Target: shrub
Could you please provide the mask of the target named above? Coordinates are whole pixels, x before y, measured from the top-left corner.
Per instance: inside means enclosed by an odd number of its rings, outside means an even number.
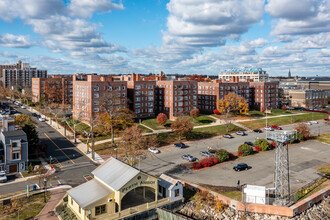
[[[253,143],[257,146],[260,146],[262,151],[267,151],[271,149],[271,147],[267,140],[265,139],[259,139]]]
[[[229,155],[228,151],[227,151],[223,149],[219,149],[221,150],[217,150],[215,154],[216,157],[219,161],[221,163],[228,160],[229,159]]]
[[[254,147],[257,152],[261,151],[261,147],[257,146]]]
[[[209,158],[205,158],[203,159],[199,162],[194,163],[193,165],[193,169],[199,169],[205,167],[209,167],[214,165],[220,162],[219,161],[217,158],[213,157],[207,157]]]
[[[271,145],[272,148],[275,148],[277,146],[276,142],[272,142]]]
[[[232,153],[229,153],[229,160],[233,160],[237,158],[237,156]]]
[[[199,162],[195,162],[193,165],[193,169],[198,169],[202,168],[202,166]]]
[[[33,169],[32,163],[30,163],[27,169],[27,172],[30,173],[34,170]]]
[[[247,156],[253,153],[253,149],[250,145],[246,144],[243,144],[239,146],[238,149],[239,152],[243,152],[242,153],[243,156]]]
[[[243,152],[239,151],[238,152],[238,156],[242,156],[243,154]]]
[[[163,114],[165,113],[160,113],[159,115],[158,113],[157,119],[157,123],[161,125],[163,125],[167,122],[168,118],[167,115]]]
[[[216,109],[214,109],[213,112],[214,114],[219,115],[220,115],[220,112]]]

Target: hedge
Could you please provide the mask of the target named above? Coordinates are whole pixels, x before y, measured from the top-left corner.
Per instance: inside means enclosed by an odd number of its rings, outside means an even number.
[[[253,149],[250,145],[246,144],[243,144],[238,147],[238,152],[242,152],[241,155],[243,156],[247,156],[253,153]],[[240,156],[240,153],[239,154]]]

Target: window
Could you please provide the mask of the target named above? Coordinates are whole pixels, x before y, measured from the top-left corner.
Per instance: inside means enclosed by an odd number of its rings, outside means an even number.
[[[20,156],[20,152],[13,152],[12,155],[12,160],[20,160],[21,159]]]
[[[102,205],[100,206],[96,206],[95,209],[95,215],[100,215],[106,213],[106,205]]]
[[[139,90],[141,88],[140,85],[136,85],[135,88],[135,89]]]
[[[124,93],[122,93],[122,97],[125,97],[127,95]]]
[[[173,196],[178,197],[179,195],[179,189],[175,189],[174,193],[175,195]]]
[[[148,101],[153,101],[153,97],[148,97]]]
[[[116,86],[115,85],[114,90],[120,90],[120,86]]]
[[[99,112],[99,108],[94,108],[94,112]]]
[[[94,96],[94,98],[99,98],[99,94],[97,93],[95,93]]]
[[[99,91],[99,87],[97,86],[95,86],[94,89],[94,91]]]
[[[142,94],[138,91],[137,90],[135,94],[137,95],[139,95]]]
[[[153,89],[153,85],[149,85],[148,88],[149,89]]]
[[[112,90],[112,86],[108,86],[108,90]]]
[[[122,86],[122,90],[125,90],[126,87],[124,86]]]
[[[148,109],[149,113],[152,113],[153,111],[153,109]]]
[[[153,91],[148,91],[148,95],[153,95]]]

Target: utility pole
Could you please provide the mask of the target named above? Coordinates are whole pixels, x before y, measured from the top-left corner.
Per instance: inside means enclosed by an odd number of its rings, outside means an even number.
[[[266,106],[265,110],[266,108],[265,112],[266,110],[266,128],[268,127],[267,113],[267,105],[264,106]],[[268,129],[266,129],[266,135],[266,139],[267,141],[268,133]]]
[[[94,140],[94,130],[93,132],[94,126],[94,121],[95,120],[91,119],[91,136],[92,150],[92,159],[95,160],[95,147],[94,143],[95,145]]]

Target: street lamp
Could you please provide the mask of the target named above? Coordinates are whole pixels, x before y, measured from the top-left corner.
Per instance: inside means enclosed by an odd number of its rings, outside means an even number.
[[[44,203],[46,203],[46,198],[47,184],[47,178],[45,178],[43,179],[44,183]]]

